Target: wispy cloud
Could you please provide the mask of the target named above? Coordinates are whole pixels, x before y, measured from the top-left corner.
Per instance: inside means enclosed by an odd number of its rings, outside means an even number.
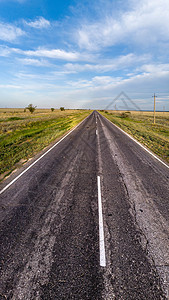
[[[22,29],[13,25],[6,23],[4,23],[0,22],[0,40],[6,41],[9,42],[13,42],[19,37],[24,35],[25,33]]]
[[[32,51],[24,51],[24,55],[25,54],[29,56],[45,57],[57,59],[71,60],[75,61],[79,59],[79,53],[73,52],[67,52],[63,50],[59,49],[53,49],[49,50],[44,48],[39,48],[38,50]]]
[[[96,76],[89,80],[83,80],[71,81],[67,83],[71,86],[71,87],[76,89],[91,88],[106,87],[114,85],[118,83],[123,79],[121,78],[109,76]]]
[[[169,6],[169,0],[129,0],[125,1],[99,0],[85,1],[85,5],[76,0],[70,11],[63,2],[60,8],[62,12],[57,14],[56,20],[53,20],[53,13],[47,4],[43,4],[43,15],[41,8],[34,2],[31,7],[26,5],[24,11],[22,5],[17,5],[25,2],[29,3],[29,0],[0,0],[1,6],[6,6],[6,13],[2,14],[2,18],[5,22],[0,21],[0,56],[1,90],[4,95],[1,99],[16,99],[11,106],[16,105],[24,99],[35,102],[40,106],[47,105],[60,101],[69,107],[73,104],[76,108],[86,103],[91,107],[90,100],[94,108],[104,106],[104,101],[110,101],[122,90],[140,102],[146,109],[146,101],[151,103],[153,92],[157,93],[158,99],[167,102],[169,75],[169,63],[167,55],[169,44],[168,16]],[[13,6],[13,10],[7,15],[8,8]],[[54,0],[52,7],[58,7]],[[9,42],[14,44],[9,47]],[[16,21],[10,23],[12,19]]]
[[[169,79],[169,72],[160,72],[153,74],[149,73],[137,75],[131,77],[127,79],[108,76],[97,76],[88,81],[86,80],[79,80],[76,82],[70,82],[71,89],[69,92],[72,98],[77,99],[91,99],[91,103],[90,107],[98,108],[105,108],[107,104],[113,100],[119,93],[119,92],[123,90],[134,100],[136,104],[139,104],[140,108],[145,109],[145,106],[148,110],[153,108],[152,94],[153,96],[154,83],[156,86],[157,95],[161,96],[160,99],[163,99],[163,103],[167,102],[168,98],[168,90],[166,87],[166,83]],[[157,109],[162,109],[162,102],[161,105],[157,106]],[[114,109],[114,107],[110,107],[110,109]],[[124,106],[123,109],[127,109]]]
[[[33,51],[24,51],[23,53],[26,55],[30,56],[45,57],[49,58],[65,60],[70,61],[90,61],[93,57],[92,55],[84,53],[80,53],[75,51],[74,52],[70,52],[60,49],[54,49],[38,48],[37,50]]]
[[[31,92],[31,98],[37,105],[41,107],[43,102],[44,107],[49,107],[48,103],[57,105],[61,103],[70,108],[73,104],[73,107],[82,107],[82,102],[84,107],[88,107],[98,109],[104,108],[123,90],[143,109],[152,109],[153,107],[152,93],[155,84],[158,97],[162,102],[157,105],[157,109],[162,109],[166,102],[167,106],[168,98],[168,89],[166,83],[169,79],[169,72],[158,72],[156,73],[148,73],[132,76],[127,79],[110,76],[96,76],[90,79],[92,80],[82,79],[63,82],[62,86],[54,82],[50,84],[46,80],[47,77],[40,81],[40,74],[38,81],[34,74],[27,74],[22,73],[18,74],[18,80],[16,80],[15,84],[7,85],[1,85],[2,91],[4,90],[8,91],[8,87],[12,94],[16,92],[13,90],[19,90],[25,100],[28,101]],[[124,107],[120,107],[121,103],[117,103],[118,109],[127,109]],[[110,107],[110,109],[114,109],[114,107]],[[57,99],[57,104],[56,103],[56,97]]]
[[[10,55],[11,53],[11,48],[8,47],[3,45],[0,45],[0,56],[4,57],[2,56],[6,57]]]
[[[24,65],[36,66],[40,66],[47,67],[51,65],[47,60],[43,60],[43,59],[41,60],[29,58],[18,58],[18,61]]]
[[[2,84],[4,85],[0,85],[0,88],[3,89],[18,89],[22,88],[18,85],[6,84]]]
[[[152,58],[151,57],[150,55],[138,55],[131,53],[130,53],[126,55],[121,55],[117,57],[115,58],[117,59],[102,59],[102,61],[99,57],[97,60],[97,63],[89,64],[77,64],[69,63],[65,65],[65,69],[73,73],[76,72],[81,72],[90,71],[102,73],[109,72],[113,72],[117,70],[123,69],[124,70],[125,68],[133,66],[133,65],[143,63],[148,61]]]
[[[169,63],[163,64],[159,64],[155,63],[157,64],[147,64],[143,65],[139,68],[136,70],[148,73],[153,73],[151,74],[162,72],[167,72],[165,71],[169,72]]]
[[[133,4],[128,11],[122,12],[118,18],[108,12],[106,16],[102,19],[98,21],[92,22],[87,22],[83,23],[77,33],[77,37],[78,43],[81,48],[85,48],[91,50],[95,50],[103,47],[107,47],[119,44],[124,42],[129,44],[134,43],[146,46],[159,41],[166,41],[169,39],[168,20],[169,3],[168,0],[160,0],[162,1],[154,0],[142,0],[141,2],[134,0],[128,1]]]
[[[28,21],[30,22],[24,21],[25,24],[31,27],[38,29],[48,28],[50,26],[50,22],[44,18],[42,17],[37,18],[35,21]]]
[[[14,48],[0,45],[0,56],[7,56],[13,53],[26,56],[27,58],[32,57],[47,58],[51,59],[55,59],[69,61],[91,61],[95,60],[95,56],[89,53],[81,53],[76,51],[72,52],[70,51],[66,51],[62,49],[53,49],[41,48],[41,47],[35,50],[23,50],[19,48]]]

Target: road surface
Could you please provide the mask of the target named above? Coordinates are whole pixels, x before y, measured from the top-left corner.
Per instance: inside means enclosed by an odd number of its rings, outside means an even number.
[[[169,228],[168,224],[169,202],[169,168],[159,161],[109,121],[95,111],[67,136],[43,156],[36,157],[1,184],[0,205],[0,252],[1,266],[0,299],[26,300],[33,299],[122,299],[126,300],[169,299],[169,247],[168,238]]]

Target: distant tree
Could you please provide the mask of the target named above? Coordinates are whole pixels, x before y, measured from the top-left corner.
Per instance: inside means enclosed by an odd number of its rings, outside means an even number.
[[[54,110],[54,108],[51,108],[52,113]]]
[[[126,111],[126,112],[121,113],[121,118],[126,118],[130,117],[131,113],[130,111]]]
[[[36,107],[37,106],[33,106],[32,104],[29,104],[28,107],[25,108],[27,109],[31,112],[29,113],[33,113],[35,111]]]
[[[66,109],[64,107],[60,107],[60,110],[63,111]]]

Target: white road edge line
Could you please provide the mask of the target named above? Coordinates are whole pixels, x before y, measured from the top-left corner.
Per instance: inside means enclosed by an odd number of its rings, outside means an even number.
[[[108,119],[103,116],[106,120],[107,120],[113,125],[120,130],[125,134],[131,139],[135,142],[140,146],[151,155],[160,162],[166,167],[169,168],[169,165],[168,165],[164,162],[157,156],[149,150],[138,141],[129,134],[127,133],[122,129],[115,124],[113,123]]]
[[[27,168],[22,172],[8,184],[0,191],[0,195],[1,194],[6,190],[15,182],[25,173],[40,160],[54,148],[62,141],[70,134],[83,122],[88,118],[88,116],[78,124],[70,131],[57,142],[49,149],[42,155],[36,160]]]
[[[103,217],[102,212],[102,208],[101,193],[101,189],[100,176],[97,176],[98,192],[98,204],[99,220],[99,240],[100,256],[100,266],[105,267],[106,267],[106,262],[105,251],[104,234]]]

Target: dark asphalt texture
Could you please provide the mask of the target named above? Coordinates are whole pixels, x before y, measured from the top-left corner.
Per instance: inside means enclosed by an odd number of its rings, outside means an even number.
[[[168,184],[169,170],[97,112],[93,112],[90,116],[83,121],[76,129],[33,166],[5,191],[0,196],[0,270],[1,274],[0,289],[0,299],[26,300],[41,299],[105,299],[144,300],[168,299],[169,260],[168,243],[168,232],[169,188]],[[99,236],[97,175],[101,177],[102,198],[105,240],[106,260],[107,264],[105,268],[99,266]],[[1,185],[1,189],[29,165],[31,161],[9,178]]]

